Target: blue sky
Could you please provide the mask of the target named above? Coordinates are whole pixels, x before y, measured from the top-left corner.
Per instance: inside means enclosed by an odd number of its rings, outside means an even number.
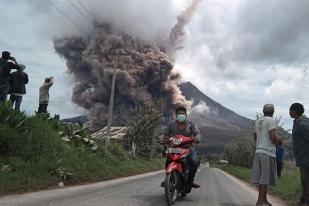
[[[175,69],[182,73],[183,81],[190,81],[206,94],[217,101],[240,114],[254,119],[256,112],[260,112],[264,103],[274,103],[276,108],[276,116],[282,116],[286,128],[290,128],[292,122],[288,115],[289,105],[294,102],[301,102],[309,109],[309,97],[304,94],[309,88],[308,62],[309,46],[309,26],[307,22],[309,18],[309,3],[305,0],[300,0],[296,3],[288,0],[274,0],[270,1],[260,0],[208,0],[201,3],[196,14],[188,26],[185,48],[178,54],[175,65]],[[54,36],[83,35],[80,30],[66,19],[45,0],[13,0],[7,1],[1,0],[0,4],[2,23],[0,35],[0,50],[10,50],[19,62],[25,64],[30,81],[27,87],[28,92],[21,107],[31,114],[38,108],[38,89],[46,76],[55,76],[55,84],[51,89],[50,112],[56,114],[60,114],[64,118],[87,113],[83,109],[79,108],[70,101],[73,82],[66,69],[65,61],[55,53],[52,40]],[[125,1],[117,0],[81,0],[94,14],[119,26],[132,35],[145,41],[156,42],[167,33],[175,22],[177,16],[190,2],[186,0],[129,0]],[[91,32],[91,26],[88,21],[69,4],[69,0],[51,0],[87,32]],[[71,0],[77,4],[77,0]]]

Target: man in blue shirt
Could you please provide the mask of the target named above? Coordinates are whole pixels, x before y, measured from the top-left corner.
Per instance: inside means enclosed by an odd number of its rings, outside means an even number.
[[[283,161],[282,161],[284,153],[284,147],[281,141],[280,143],[276,150],[276,158],[277,168],[277,172],[278,180],[281,176],[283,165]]]

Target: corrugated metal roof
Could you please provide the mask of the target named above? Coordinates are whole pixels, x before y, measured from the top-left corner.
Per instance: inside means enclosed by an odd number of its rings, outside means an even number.
[[[111,139],[121,139],[126,135],[127,131],[127,127],[112,127],[111,130]],[[107,127],[104,128],[92,134],[91,137],[97,139],[105,139],[107,135]]]

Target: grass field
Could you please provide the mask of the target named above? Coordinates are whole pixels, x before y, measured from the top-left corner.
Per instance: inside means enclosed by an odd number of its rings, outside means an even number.
[[[293,206],[296,205],[296,204],[299,199],[300,194],[301,196],[301,188],[300,183],[299,170],[295,167],[293,162],[285,162],[283,171],[282,176],[279,180],[277,187],[270,187],[269,190],[270,193],[286,201],[289,205]],[[243,180],[247,182],[250,182],[251,174],[251,169],[230,165],[220,165],[219,168]]]

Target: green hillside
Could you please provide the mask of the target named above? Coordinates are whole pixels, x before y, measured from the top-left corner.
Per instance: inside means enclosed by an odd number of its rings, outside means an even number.
[[[8,103],[0,108],[0,194],[5,194],[15,192],[34,190],[57,186],[58,182],[62,181],[67,185],[105,180],[155,170],[163,168],[163,161],[158,159],[145,159],[134,156],[125,151],[121,145],[113,143],[106,146],[98,144],[93,140],[91,140],[89,132],[80,126],[60,123],[58,115],[52,118],[46,115],[38,115],[29,117],[22,113],[13,110]]]

